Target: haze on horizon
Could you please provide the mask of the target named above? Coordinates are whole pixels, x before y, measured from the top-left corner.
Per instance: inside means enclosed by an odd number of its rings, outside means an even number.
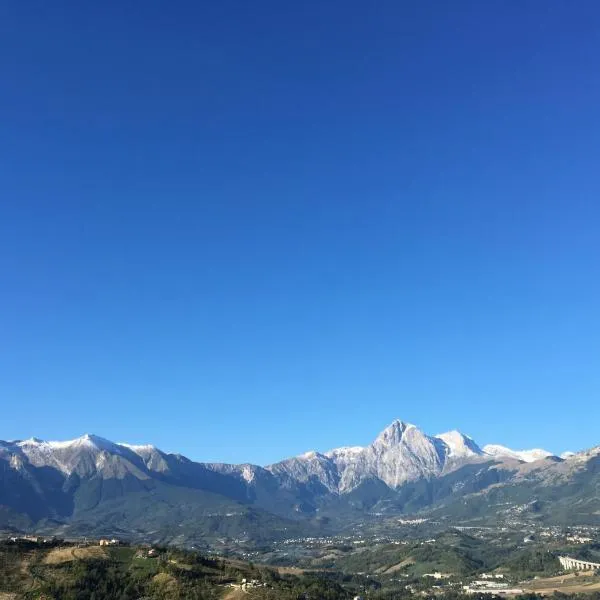
[[[88,432],[131,443],[147,443],[203,461],[268,463],[311,450],[368,444],[396,417],[412,423],[431,435],[457,428],[482,444],[497,443],[519,449],[541,447],[558,453],[600,445],[596,424],[600,415],[600,176],[596,161],[600,151],[600,5],[594,2],[480,3],[317,2],[197,3],[186,0],[173,4],[6,3],[0,10],[3,91],[0,95],[0,399],[4,413],[0,439],[71,439]]]

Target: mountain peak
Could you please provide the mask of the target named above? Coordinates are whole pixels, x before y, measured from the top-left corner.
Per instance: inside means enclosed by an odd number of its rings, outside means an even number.
[[[105,442],[109,441],[94,434],[86,433],[72,441],[79,443],[90,443],[94,444],[99,441],[101,442]]]
[[[404,436],[406,431],[410,429],[417,429],[415,425],[403,421],[399,419],[396,419],[378,435],[373,445],[379,445],[390,446],[399,444]]]
[[[311,450],[302,454],[301,457],[302,458],[310,459],[317,458],[318,454],[316,451],[312,450]]]
[[[440,434],[434,437],[442,438],[445,437],[453,439],[457,439],[467,438],[472,439],[458,430],[454,429],[447,432]]]
[[[86,433],[81,436],[77,438],[70,440],[59,442],[48,442],[54,444],[84,445],[105,446],[110,446],[114,445],[113,442],[94,434]]]
[[[22,447],[23,446],[30,446],[39,445],[44,443],[44,441],[40,439],[35,437],[31,437],[31,438],[17,442],[17,445]]]
[[[88,448],[92,450],[105,451],[113,453],[120,453],[119,447],[111,441],[96,435],[87,433],[79,437],[71,440],[59,441],[44,441],[37,438],[32,438],[19,442],[18,445],[23,448],[27,448],[50,451],[57,450],[63,450],[73,448]]]
[[[449,451],[448,456],[451,458],[464,458],[483,455],[484,453],[472,438],[464,434],[457,430],[453,430],[434,436],[445,444]]]

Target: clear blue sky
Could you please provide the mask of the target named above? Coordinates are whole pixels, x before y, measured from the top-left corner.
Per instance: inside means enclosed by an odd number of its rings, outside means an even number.
[[[483,442],[563,451],[600,444],[600,5],[594,1],[359,1],[354,0],[167,2],[33,0],[0,4],[0,438],[68,439],[90,431],[117,441],[146,442],[199,459],[264,463],[307,450],[367,443],[396,416],[415,423],[431,434],[457,427]]]

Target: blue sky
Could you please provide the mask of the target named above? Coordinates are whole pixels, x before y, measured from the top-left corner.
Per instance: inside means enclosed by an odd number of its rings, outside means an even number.
[[[311,449],[367,443],[395,417],[413,422],[432,434],[456,427],[483,442],[563,451],[600,444],[600,90],[600,5],[594,1],[420,2],[334,0],[298,2],[59,2],[3,2],[0,11],[0,394],[2,413],[0,438],[68,439],[90,431],[117,441],[147,442],[203,460],[268,462]]]

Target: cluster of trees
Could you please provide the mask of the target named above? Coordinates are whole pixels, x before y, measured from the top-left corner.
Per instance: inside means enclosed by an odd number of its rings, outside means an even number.
[[[145,593],[145,583],[142,578],[138,579],[133,573],[129,573],[118,563],[111,561],[93,560],[69,562],[68,567],[54,569],[55,573],[40,582],[38,590],[40,596],[68,600],[101,600],[110,598],[116,600],[135,600]]]
[[[522,578],[526,578],[531,575],[542,575],[549,576],[557,573],[560,569],[560,565],[556,556],[552,553],[542,549],[536,549],[529,551],[525,551],[511,558],[506,565],[512,572]]]

